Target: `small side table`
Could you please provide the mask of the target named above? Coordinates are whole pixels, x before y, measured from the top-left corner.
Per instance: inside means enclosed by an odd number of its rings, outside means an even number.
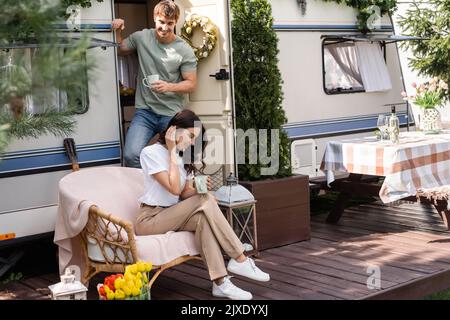
[[[228,221],[230,225],[236,234],[243,244],[248,243],[253,246],[253,250],[244,252],[247,255],[257,255],[258,253],[257,237],[256,216],[256,200],[249,200],[247,201],[238,202],[232,203],[226,203],[219,201],[218,205],[224,214]]]

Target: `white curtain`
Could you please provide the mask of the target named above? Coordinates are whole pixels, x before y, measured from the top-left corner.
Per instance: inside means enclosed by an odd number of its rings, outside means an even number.
[[[392,89],[392,85],[389,74],[382,52],[381,48],[378,42],[373,43],[357,41],[356,44],[356,55],[363,84],[366,92],[386,91]]]
[[[124,56],[119,56],[118,60],[119,68],[119,79],[124,87],[136,88],[136,84],[139,65],[138,59],[136,54],[131,54]]]
[[[356,56],[353,44],[347,43],[340,43],[336,44],[331,44],[326,46],[326,48],[330,53],[336,62],[342,70],[346,75],[352,77],[354,81],[355,81],[361,86],[363,86],[361,75],[359,70]]]

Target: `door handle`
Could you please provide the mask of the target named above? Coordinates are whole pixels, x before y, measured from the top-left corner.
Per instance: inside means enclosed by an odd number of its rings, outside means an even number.
[[[230,77],[229,72],[224,69],[220,69],[217,73],[209,75],[211,77],[213,77],[217,80],[229,80]]]

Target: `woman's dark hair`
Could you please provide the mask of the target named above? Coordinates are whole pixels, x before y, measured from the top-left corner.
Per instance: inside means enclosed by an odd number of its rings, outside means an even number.
[[[195,143],[190,148],[190,161],[186,162],[184,166],[188,174],[198,172],[202,172],[205,167],[205,163],[203,161],[204,152],[207,142],[204,138],[205,133],[205,129],[199,117],[192,111],[187,109],[183,109],[183,110],[174,115],[168,124],[167,128],[159,134],[158,142],[164,145],[166,144],[165,137],[167,131],[169,127],[174,126],[178,129],[179,128],[187,129],[190,128],[197,127],[201,124],[201,133],[196,139]],[[200,168],[195,167],[195,160],[200,158],[202,164]],[[198,152],[198,148],[194,148],[201,143],[201,152]],[[180,150],[180,156],[183,156],[183,152]]]

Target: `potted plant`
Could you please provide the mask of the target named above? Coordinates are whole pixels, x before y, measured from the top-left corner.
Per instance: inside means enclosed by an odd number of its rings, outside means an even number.
[[[302,175],[292,176],[290,164],[290,143],[286,133],[282,130],[282,126],[287,120],[282,105],[283,96],[281,88],[282,80],[278,65],[278,39],[272,27],[273,21],[271,7],[267,0],[232,0],[231,7],[233,16],[232,27],[235,92],[237,133],[237,152],[240,183],[252,192],[257,202],[257,225],[258,249],[264,249],[308,239],[310,238],[309,177]],[[266,156],[269,151],[271,158],[269,162]]]
[[[416,105],[420,107],[419,122],[420,129],[427,133],[437,133],[442,129],[441,116],[437,108],[443,106],[448,98],[448,84],[436,77],[435,77],[427,82],[420,84],[412,83],[412,85],[415,90],[415,94],[408,96],[406,92],[402,92],[403,99],[412,101]]]

